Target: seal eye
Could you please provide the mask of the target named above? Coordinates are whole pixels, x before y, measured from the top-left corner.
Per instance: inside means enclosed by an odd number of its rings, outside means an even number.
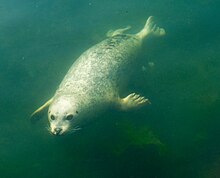
[[[50,120],[55,120],[55,116],[53,115],[52,114],[50,118],[52,119]]]
[[[73,119],[73,115],[71,114],[72,115],[68,115],[66,118],[66,120],[72,120]]]

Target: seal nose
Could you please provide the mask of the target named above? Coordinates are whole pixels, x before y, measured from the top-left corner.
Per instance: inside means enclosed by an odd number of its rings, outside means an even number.
[[[62,129],[63,128],[55,128],[54,130],[55,132],[54,133],[55,135],[59,135],[61,133]]]

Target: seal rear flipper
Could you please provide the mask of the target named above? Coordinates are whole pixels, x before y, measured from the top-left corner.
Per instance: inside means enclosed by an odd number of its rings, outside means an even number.
[[[147,20],[145,25],[143,29],[138,33],[136,35],[138,38],[143,39],[150,35],[157,36],[162,36],[166,34],[165,30],[164,29],[157,26],[153,19],[153,16],[150,16]]]
[[[48,108],[51,103],[53,99],[53,98],[49,100],[35,111],[32,113],[30,118],[31,120],[31,122],[35,122],[39,120],[40,119],[40,115],[44,113],[44,111]]]
[[[123,98],[119,98],[118,102],[119,106],[120,109],[123,110],[127,110],[137,108],[144,105],[149,104],[151,104],[151,102],[146,98],[139,95],[135,93],[132,93],[127,96]]]
[[[107,37],[113,37],[117,35],[122,34],[126,31],[132,28],[130,27],[132,26],[128,26],[126,27],[121,29],[113,30],[109,30],[106,34]]]

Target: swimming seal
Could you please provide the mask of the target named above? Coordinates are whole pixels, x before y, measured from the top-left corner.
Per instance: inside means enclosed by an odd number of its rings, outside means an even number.
[[[137,56],[142,44],[143,40],[150,35],[157,36],[161,36],[165,34],[165,29],[157,27],[153,20],[152,16],[148,18],[143,29],[138,33],[133,35],[123,33],[131,27],[107,32],[108,38],[101,42],[93,46],[82,54],[73,64],[67,73],[53,97],[33,113],[31,117],[34,121],[36,115],[40,113],[49,107],[48,112],[48,119],[50,124],[49,131],[55,135],[60,135],[77,130],[79,126],[94,115],[104,110],[112,105],[116,106],[122,110],[127,110],[141,106],[150,103],[148,99],[135,93],[132,93],[125,97],[122,97],[123,89],[129,78],[129,74],[137,60]]]

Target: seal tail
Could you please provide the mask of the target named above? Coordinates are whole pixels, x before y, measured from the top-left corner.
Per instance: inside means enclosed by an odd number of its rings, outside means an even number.
[[[164,33],[166,33],[164,29],[157,26],[154,21],[153,18],[153,16],[150,16],[147,20],[145,25],[143,29],[138,33],[136,35],[138,38],[143,39],[150,35],[157,36],[162,36],[166,34]]]

